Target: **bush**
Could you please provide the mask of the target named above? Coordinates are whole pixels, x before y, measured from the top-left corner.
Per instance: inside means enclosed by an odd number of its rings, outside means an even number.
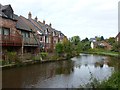
[[[41,52],[40,55],[42,59],[45,59],[48,55],[49,54],[45,52]]]
[[[55,49],[56,53],[60,56],[63,52],[63,44],[59,43],[57,43],[55,47]]]
[[[118,71],[119,72],[114,72],[110,78],[108,80],[104,81],[99,85],[97,86],[100,88],[107,88],[116,89],[114,88],[118,89],[116,88],[120,89],[120,72]]]
[[[0,65],[2,65],[0,66],[5,65],[10,63],[5,60],[0,60]]]
[[[16,63],[20,61],[19,57],[18,57],[16,52],[7,52],[7,55],[9,63],[15,62]]]

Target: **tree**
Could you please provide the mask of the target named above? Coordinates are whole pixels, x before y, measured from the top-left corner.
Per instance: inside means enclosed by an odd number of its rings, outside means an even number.
[[[102,42],[104,39],[104,37],[102,35],[100,39]]]
[[[80,37],[78,36],[74,36],[71,38],[71,42],[76,45],[80,42]]]
[[[110,38],[106,40],[109,44],[113,45],[115,42],[115,38],[114,37],[110,37]]]
[[[89,40],[87,37],[86,38],[81,41],[83,42],[88,42]]]
[[[116,52],[119,52],[120,54],[120,43],[116,42],[113,44],[112,50]]]
[[[83,47],[83,51],[86,51],[90,49],[91,47],[90,48],[90,43],[88,42],[89,43],[85,43]]]
[[[55,50],[59,56],[63,53],[63,44],[59,43],[57,43],[55,49]]]

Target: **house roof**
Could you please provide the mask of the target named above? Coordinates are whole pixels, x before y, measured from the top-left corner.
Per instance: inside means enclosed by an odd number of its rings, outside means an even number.
[[[5,15],[0,9],[0,16],[5,17],[7,17],[7,15]]]
[[[97,40],[96,39],[96,38],[90,38],[89,42],[90,41],[92,42]]]
[[[39,30],[40,33],[44,34],[44,28],[43,30],[42,26],[40,26],[38,22],[32,19],[29,19],[29,20],[34,26],[35,28],[36,26],[37,30]]]
[[[19,17],[22,19],[22,20],[32,31],[37,32],[38,29],[32,24],[29,20],[22,16]]]
[[[120,39],[120,32],[119,32],[116,37],[119,37]]]
[[[44,30],[44,33],[46,29],[47,30],[46,26],[44,26],[46,25],[41,22],[39,20],[37,23],[41,26],[42,30]]]
[[[17,20],[16,28],[19,29],[29,31],[31,31],[31,29],[22,19],[20,15],[20,17],[18,16],[15,17]]]
[[[13,17],[9,17],[11,16],[8,14],[12,14],[14,17],[14,13],[12,12],[14,12],[10,4],[8,5],[4,5],[0,4],[0,16],[6,18],[14,20],[17,20]],[[11,9],[12,13],[6,13],[4,12],[5,10],[10,11]]]

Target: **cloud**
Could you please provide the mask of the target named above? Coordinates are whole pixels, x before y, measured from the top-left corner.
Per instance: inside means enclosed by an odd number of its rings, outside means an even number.
[[[16,14],[25,16],[27,19],[27,15],[30,10],[32,13],[32,17],[34,18],[37,16],[40,21],[45,20],[48,24],[51,22],[53,27],[61,31],[66,34],[69,38],[70,37],[74,35],[79,35],[81,38],[90,37],[88,38],[93,37],[96,35],[102,35],[106,37],[115,36],[117,36],[116,35],[118,31],[118,23],[117,25],[118,19],[118,1],[120,0],[3,0],[0,2],[4,5],[5,4],[11,4]]]

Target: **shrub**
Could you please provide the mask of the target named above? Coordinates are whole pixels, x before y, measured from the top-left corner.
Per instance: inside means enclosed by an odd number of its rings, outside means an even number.
[[[63,44],[59,43],[57,43],[55,47],[55,49],[56,53],[60,56],[63,52]]]
[[[45,52],[41,52],[40,55],[42,59],[45,59],[48,55],[49,54]]]
[[[7,55],[9,63],[16,62],[20,61],[19,60],[19,59],[16,52],[7,52]]]

